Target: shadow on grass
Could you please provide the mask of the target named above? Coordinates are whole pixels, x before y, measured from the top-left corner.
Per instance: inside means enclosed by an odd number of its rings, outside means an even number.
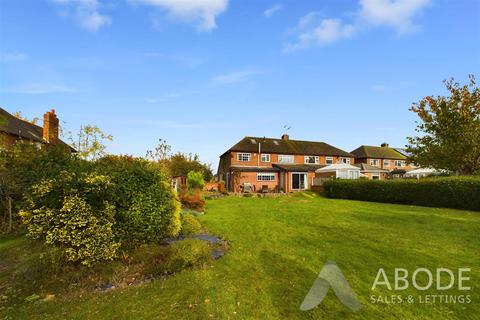
[[[300,306],[315,280],[317,279],[319,273],[313,272],[301,263],[294,260],[283,257],[279,254],[269,251],[261,251],[260,258],[264,267],[264,271],[269,279],[268,293],[274,308],[279,317],[283,319],[308,319],[310,318],[315,319],[323,317],[329,314],[333,311],[336,317],[340,319],[349,314],[349,311],[338,309],[339,305],[337,302],[333,301],[325,305],[322,304],[316,308],[310,311],[301,311]],[[326,299],[337,299],[330,289]],[[318,266],[319,270],[322,266]]]

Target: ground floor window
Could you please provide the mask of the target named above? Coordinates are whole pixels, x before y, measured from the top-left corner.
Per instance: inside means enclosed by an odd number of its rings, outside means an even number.
[[[275,173],[257,173],[257,181],[275,181]]]
[[[372,180],[380,180],[380,176],[378,175],[372,175]]]

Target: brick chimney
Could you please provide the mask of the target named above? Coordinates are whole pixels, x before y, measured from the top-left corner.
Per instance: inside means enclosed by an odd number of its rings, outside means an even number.
[[[59,120],[56,115],[54,109],[50,110],[44,114],[43,136],[44,141],[48,143],[55,143],[58,141],[59,135]]]
[[[283,134],[281,138],[283,140],[289,140],[289,135],[287,134]]]
[[[381,147],[385,147],[388,148],[389,146],[389,144],[385,142],[381,144]]]

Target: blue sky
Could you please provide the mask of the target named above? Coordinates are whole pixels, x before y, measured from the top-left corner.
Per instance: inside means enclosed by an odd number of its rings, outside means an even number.
[[[20,111],[27,117],[40,117],[46,111],[54,107],[68,130],[75,131],[83,124],[95,124],[115,138],[107,147],[111,153],[142,155],[155,146],[159,138],[166,139],[175,151],[194,152],[216,169],[218,156],[245,135],[280,137],[286,124],[292,128],[288,132],[293,139],[324,141],[349,151],[362,144],[377,145],[385,141],[395,146],[405,146],[407,136],[413,133],[415,117],[407,108],[425,95],[446,93],[441,81],[452,76],[464,83],[469,72],[480,76],[480,1],[474,0],[317,0],[313,1],[211,0],[0,0],[0,106],[11,112]]]

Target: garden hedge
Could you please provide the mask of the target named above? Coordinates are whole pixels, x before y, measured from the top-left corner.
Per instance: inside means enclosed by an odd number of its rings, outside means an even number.
[[[442,207],[480,211],[480,176],[470,176],[468,177],[445,177],[429,178],[417,180],[413,179],[385,180],[329,180],[324,183],[324,191],[326,196],[330,198],[336,198],[389,203],[393,203],[437,207]]]

